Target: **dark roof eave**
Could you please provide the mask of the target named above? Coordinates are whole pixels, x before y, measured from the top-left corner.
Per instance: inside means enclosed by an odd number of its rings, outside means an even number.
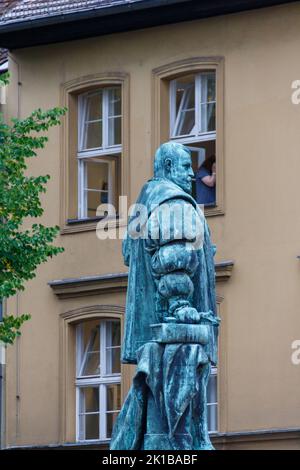
[[[29,20],[12,22],[5,24],[0,22],[0,47],[14,49],[61,42],[139,29],[173,23],[215,16],[271,6],[292,2],[294,0],[200,0],[153,0],[148,0],[130,4],[126,4],[103,8],[45,17]],[[56,27],[65,23],[68,27],[62,28]]]

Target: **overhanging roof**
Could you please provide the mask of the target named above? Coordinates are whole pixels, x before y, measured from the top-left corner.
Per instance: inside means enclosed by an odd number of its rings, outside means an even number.
[[[238,12],[287,3],[291,3],[291,0],[155,0],[111,0],[101,6],[75,10],[60,10],[60,14],[47,14],[46,9],[44,16],[40,14],[23,17],[18,17],[8,21],[0,17],[0,47],[11,49],[21,48],[85,38],[102,35],[133,30],[161,25]]]

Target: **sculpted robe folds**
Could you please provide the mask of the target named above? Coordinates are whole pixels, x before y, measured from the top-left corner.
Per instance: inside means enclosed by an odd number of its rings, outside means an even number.
[[[166,240],[161,237],[157,240],[139,238],[133,239],[128,236],[123,243],[123,254],[125,263],[129,268],[128,284],[130,288],[127,292],[125,330],[122,353],[122,362],[137,364],[136,350],[151,339],[150,324],[161,323],[164,312],[168,308],[163,303],[157,293],[157,279],[154,275],[152,268],[153,264],[153,259],[161,247],[171,243],[173,250],[176,243],[180,248],[182,244],[180,239],[175,239],[173,227],[171,225],[170,239]],[[145,184],[136,203],[146,206],[149,217],[152,209],[165,203],[188,204],[193,206],[197,212],[204,232],[203,247],[197,251],[198,265],[191,279],[194,287],[193,297],[191,303],[195,309],[201,312],[211,312],[216,316],[215,281],[214,254],[216,249],[211,243],[209,229],[202,213],[198,213],[196,201],[178,186],[168,179],[154,178]],[[216,342],[217,332],[216,327],[214,337],[206,347],[206,351],[212,363],[216,363],[217,346]],[[181,254],[179,249],[176,257],[180,263],[180,256],[185,257],[184,248]]]
[[[169,179],[154,178],[145,184],[137,201],[146,208],[146,217],[138,219],[140,212],[138,205],[129,220],[127,236],[123,243],[123,253],[125,264],[129,266],[129,273],[126,308],[125,331],[122,349],[122,362],[138,364],[131,388],[115,424],[111,442],[111,450],[147,449],[211,449],[207,426],[206,392],[211,364],[217,363],[217,348],[218,320],[216,313],[215,288],[214,247],[211,243],[209,230],[202,212],[192,197]],[[166,221],[156,209],[164,206],[170,209],[189,210],[190,218],[172,217],[166,231]],[[193,340],[194,331],[207,332],[205,340]],[[194,250],[196,235],[200,235],[202,245]],[[136,231],[146,236],[132,237],[132,226]],[[184,335],[191,333],[190,340]]]

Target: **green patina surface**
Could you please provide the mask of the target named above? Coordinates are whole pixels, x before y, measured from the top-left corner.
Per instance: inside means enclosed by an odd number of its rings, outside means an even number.
[[[116,450],[142,449],[155,450],[199,450],[212,449],[207,427],[206,393],[211,365],[217,363],[217,342],[219,319],[216,313],[214,256],[216,247],[211,243],[210,234],[204,215],[191,195],[191,182],[193,175],[189,150],[179,143],[166,143],[159,148],[155,156],[154,177],[145,184],[137,201],[138,205],[129,220],[127,236],[123,243],[124,262],[129,266],[129,278],[126,307],[125,333],[122,348],[122,362],[137,364],[132,386],[115,424],[110,448]],[[146,217],[141,218],[141,208],[145,208]],[[172,215],[166,218],[163,208]]]

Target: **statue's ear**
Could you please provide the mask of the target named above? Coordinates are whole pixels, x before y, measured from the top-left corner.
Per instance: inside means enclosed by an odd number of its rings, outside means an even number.
[[[170,158],[167,158],[164,162],[164,166],[165,170],[169,171],[171,170],[172,162]]]

